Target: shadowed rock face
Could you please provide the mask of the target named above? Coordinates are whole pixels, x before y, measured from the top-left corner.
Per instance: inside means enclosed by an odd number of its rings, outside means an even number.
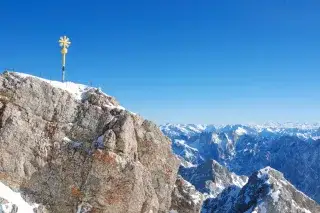
[[[80,213],[91,212],[97,213],[126,212],[133,213],[168,212],[171,205],[171,195],[174,188],[179,161],[172,153],[170,140],[162,134],[156,125],[121,108],[114,98],[108,96],[93,88],[88,88],[82,95],[81,100],[76,98],[66,90],[53,86],[49,83],[33,77],[27,77],[14,73],[0,74],[0,181],[14,189],[22,192],[23,196],[28,202],[41,204],[37,212],[59,213],[74,212]]]

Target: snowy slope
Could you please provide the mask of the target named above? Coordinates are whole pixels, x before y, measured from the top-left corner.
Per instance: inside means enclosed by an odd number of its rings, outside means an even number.
[[[179,136],[183,135],[187,137],[200,133],[206,129],[207,127],[206,125],[188,124],[173,124],[167,123],[169,124],[161,125],[160,127],[163,132],[167,135],[174,136]]]

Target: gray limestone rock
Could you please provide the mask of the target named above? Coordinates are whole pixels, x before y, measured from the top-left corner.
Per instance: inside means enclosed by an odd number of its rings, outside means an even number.
[[[108,149],[112,151],[112,149],[113,151],[116,145],[116,136],[113,130],[110,129],[106,131],[103,136],[103,140],[104,146]]]

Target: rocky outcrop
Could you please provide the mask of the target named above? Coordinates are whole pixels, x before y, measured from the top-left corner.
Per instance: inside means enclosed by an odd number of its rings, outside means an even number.
[[[135,213],[168,212],[171,205],[171,195],[174,188],[179,161],[172,153],[170,140],[162,134],[156,125],[122,108],[114,98],[104,94],[100,90],[70,83],[52,82],[25,75],[14,73],[5,73],[0,76],[0,181],[14,190],[19,191],[27,202],[39,204],[38,212],[59,213],[73,212],[82,213],[116,213],[128,212]]]
[[[201,211],[202,203],[204,196],[199,192],[195,189],[195,187],[185,180],[180,176],[179,176],[176,181],[175,187],[172,193],[171,211],[169,212],[188,213],[198,213]]]
[[[247,184],[242,189],[232,186],[227,188],[216,198],[206,200],[202,211],[204,213],[228,213],[249,212],[264,213],[268,212],[277,213],[307,213],[320,212],[320,206],[314,201],[298,190],[283,177],[283,174],[269,167],[267,167],[252,174],[249,179]]]

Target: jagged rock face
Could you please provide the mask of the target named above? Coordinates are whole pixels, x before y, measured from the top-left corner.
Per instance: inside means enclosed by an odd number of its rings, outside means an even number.
[[[241,189],[233,187],[228,188],[216,198],[214,199],[207,200],[204,206],[203,213],[226,213],[249,212],[264,213],[268,212],[277,213],[301,213],[320,212],[320,206],[314,201],[298,190],[285,179],[284,180],[283,174],[269,167],[267,167],[252,174],[249,179],[247,184]]]
[[[185,180],[180,176],[178,176],[176,182],[175,187],[172,193],[171,211],[169,212],[188,213],[198,213],[201,211],[202,203],[204,196],[199,192],[195,189],[195,187]]]
[[[171,152],[171,143],[154,124],[140,117],[120,108],[115,99],[102,93],[98,89],[89,88],[83,93],[80,99],[65,90],[51,85],[47,82],[31,77],[27,77],[12,73],[5,73],[0,76],[0,181],[14,189],[22,192],[23,196],[28,202],[40,204],[39,212],[58,213],[75,212],[79,213],[92,212],[99,213],[130,212],[134,213],[141,212],[151,213],[160,212],[167,213],[171,205],[171,195],[176,178],[179,161]]]
[[[200,192],[209,194],[211,197],[215,197],[223,191],[227,187],[233,185],[241,187],[247,182],[247,176],[239,176],[235,174],[230,172],[224,167],[214,160],[209,160],[204,163],[196,167],[187,168],[180,166],[179,170],[179,174],[184,178],[195,186]]]

